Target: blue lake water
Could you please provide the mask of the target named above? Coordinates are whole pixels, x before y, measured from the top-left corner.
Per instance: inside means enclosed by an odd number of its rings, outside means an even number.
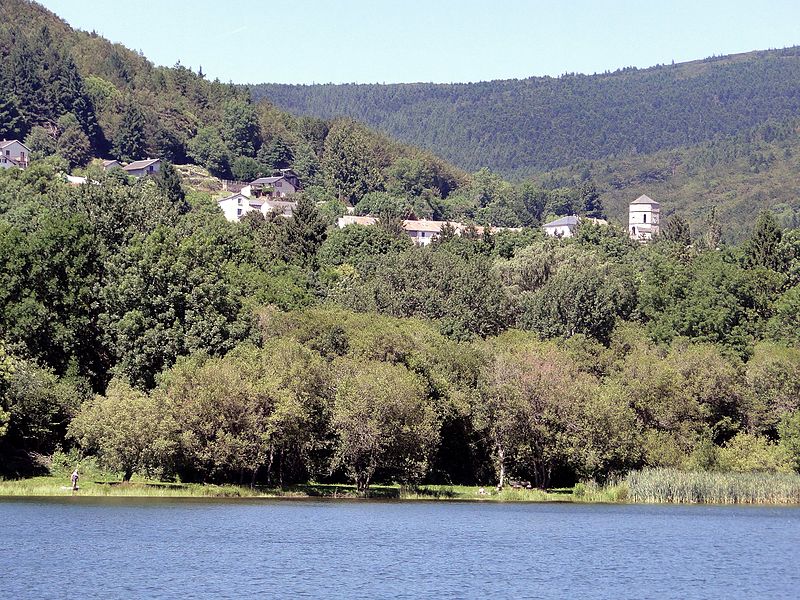
[[[69,498],[65,499],[0,499],[0,598],[239,598],[243,597],[410,598],[660,598],[800,598],[800,508],[519,504],[420,502],[303,501]]]

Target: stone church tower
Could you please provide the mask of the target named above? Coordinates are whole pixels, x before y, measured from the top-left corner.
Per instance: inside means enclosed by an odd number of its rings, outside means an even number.
[[[659,224],[660,218],[660,204],[645,195],[641,195],[629,205],[629,234],[632,239],[643,241],[651,240],[653,236],[658,234],[660,230]]]

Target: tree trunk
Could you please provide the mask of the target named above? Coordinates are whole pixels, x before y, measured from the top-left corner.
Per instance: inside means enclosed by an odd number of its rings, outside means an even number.
[[[131,480],[133,473],[133,467],[125,467],[125,469],[123,475],[123,483],[131,482],[129,481]]]
[[[251,480],[250,487],[252,490],[255,486],[256,479],[259,468],[257,465],[253,470]]]
[[[499,478],[498,487],[503,489],[505,480],[505,453],[503,448],[498,445],[497,447],[497,451],[499,466]]]

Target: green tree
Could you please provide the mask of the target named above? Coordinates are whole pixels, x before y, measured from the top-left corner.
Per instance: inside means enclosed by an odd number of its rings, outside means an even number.
[[[38,159],[50,156],[57,152],[57,144],[55,132],[52,132],[44,127],[35,125],[25,139],[24,143],[31,150],[31,159]]]
[[[257,148],[259,144],[259,127],[255,109],[251,103],[240,100],[229,100],[224,104],[221,125],[222,138],[231,156],[240,156],[255,157]]]
[[[388,477],[395,477],[402,483],[419,482],[427,472],[431,455],[439,440],[439,421],[427,397],[422,381],[403,367],[384,363],[340,360],[337,365],[339,372],[336,383],[331,426],[337,439],[333,467],[342,467],[356,484],[359,492],[366,493],[378,469]]]
[[[84,451],[97,453],[103,465],[113,471],[121,472],[123,482],[129,481],[135,472],[153,476],[162,476],[169,472],[177,448],[178,432],[168,411],[164,397],[158,394],[147,394],[132,388],[125,382],[113,380],[104,396],[98,396],[84,403],[69,426],[69,436],[76,440]]]
[[[85,165],[91,157],[91,148],[89,139],[83,131],[77,119],[73,114],[70,113],[61,117],[58,121],[58,129],[59,131],[56,142],[56,149],[57,153],[68,161],[70,168]]]
[[[587,183],[581,187],[580,192],[582,207],[582,211],[585,216],[592,218],[605,219],[605,212],[600,195],[593,183]]]
[[[296,261],[302,264],[312,264],[316,259],[316,254],[326,237],[327,224],[320,214],[312,200],[306,196],[302,195],[298,198],[292,217],[286,225],[286,233],[285,256],[287,261]]]
[[[769,321],[767,325],[767,330],[770,338],[774,340],[781,340],[797,346],[800,345],[800,285],[795,285],[778,298],[775,302],[774,307],[774,315]]]
[[[198,130],[196,135],[188,142],[188,155],[201,166],[205,167],[212,175],[224,178],[228,176],[230,172],[230,157],[226,146],[219,134],[216,130],[210,127],[203,127]]]
[[[145,158],[146,151],[145,132],[145,117],[140,107],[133,99],[129,98],[124,104],[122,112],[122,120],[113,139],[113,153],[116,158],[126,161],[132,161]]]
[[[350,120],[338,120],[332,125],[326,138],[322,162],[322,167],[326,182],[339,199],[355,204],[367,192],[378,189],[380,185],[380,175],[367,134],[361,126]]]
[[[689,224],[681,215],[674,214],[667,220],[664,231],[664,238],[669,241],[676,243],[684,247],[691,245],[691,234]]]
[[[757,219],[750,238],[746,245],[746,251],[750,264],[764,267],[776,271],[781,271],[784,266],[784,258],[780,252],[782,232],[771,212],[763,211]]]
[[[722,226],[718,218],[716,211],[716,207],[712,207],[706,219],[705,228],[704,240],[707,248],[711,249],[715,249],[719,247],[722,237]]]
[[[182,185],[180,176],[177,170],[171,162],[167,161],[162,161],[160,170],[154,178],[155,183],[160,191],[171,203],[177,207],[180,213],[188,212],[190,206],[186,202],[186,195]]]
[[[792,466],[796,472],[800,473],[800,409],[783,417],[778,427],[780,445],[784,451],[788,456]]]
[[[278,136],[274,138],[270,144],[266,144],[262,146],[258,153],[258,162],[271,169],[278,169],[287,168],[292,165],[294,158],[294,154],[290,146],[285,142],[283,138]]]
[[[235,179],[248,182],[264,175],[265,170],[262,164],[255,159],[244,156],[239,156],[233,160],[231,167],[231,172]]]

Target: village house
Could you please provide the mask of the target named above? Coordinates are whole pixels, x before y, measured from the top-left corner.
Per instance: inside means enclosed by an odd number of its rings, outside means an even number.
[[[122,164],[117,160],[105,160],[101,163],[104,171],[109,171],[116,168],[122,168]]]
[[[435,239],[439,237],[444,227],[450,225],[456,235],[462,235],[468,231],[473,230],[475,235],[482,236],[487,228],[479,226],[464,225],[458,222],[438,221],[422,219],[407,219],[402,222],[403,229],[410,238],[416,245],[427,246]],[[344,215],[337,220],[337,227],[342,228],[351,225],[371,226],[377,224],[378,218],[369,216]],[[522,228],[489,227],[489,231],[494,234],[503,231],[518,231]]]
[[[577,231],[578,225],[582,222],[590,222],[599,225],[608,225],[607,220],[589,217],[580,217],[576,215],[569,215],[544,224],[542,228],[545,234],[553,237],[566,238],[574,236]]]
[[[294,178],[295,184],[285,174],[280,176],[262,177],[251,182],[250,185],[242,189],[242,193],[246,193],[252,197],[264,197],[277,198],[289,196],[297,192],[299,188],[299,181]]]
[[[276,213],[288,218],[293,216],[294,210],[296,206],[295,202],[280,200],[274,200],[266,197],[254,198],[246,195],[240,192],[217,200],[218,205],[221,209],[226,219],[233,222],[240,221],[248,212],[257,211],[265,216],[270,213]]]
[[[28,166],[30,158],[30,150],[21,142],[17,140],[2,140],[0,143],[0,168],[17,168],[24,169]]]
[[[337,227],[341,229],[349,225],[371,226],[376,224],[378,220],[377,217],[352,215],[348,214],[337,219]]]
[[[646,195],[642,195],[629,204],[629,232],[630,238],[644,242],[650,240],[660,232],[660,204],[650,198]]]
[[[160,159],[143,159],[145,160],[134,161],[121,168],[129,175],[137,177],[140,177],[148,175],[152,175],[160,171],[161,161]]]

